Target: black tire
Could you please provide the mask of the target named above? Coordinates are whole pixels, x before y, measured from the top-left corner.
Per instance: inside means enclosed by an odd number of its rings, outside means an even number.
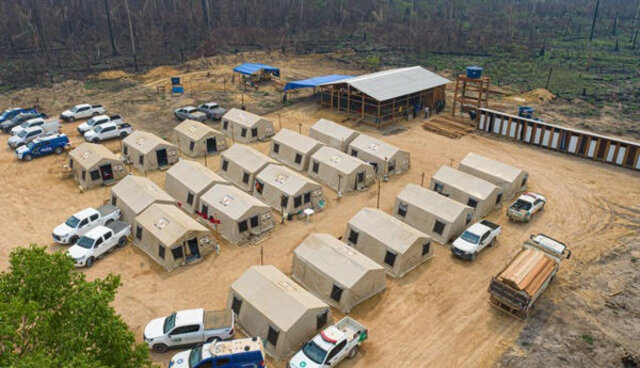
[[[477,252],[476,252],[472,254],[470,258],[471,261],[474,261],[475,260],[477,256]]]
[[[31,161],[33,157],[32,156],[31,154],[27,154],[23,157],[25,161]]]
[[[120,133],[120,137],[123,139],[127,137],[128,135],[128,133],[123,131],[123,132]]]
[[[167,351],[168,349],[167,345],[163,344],[156,344],[152,346],[152,350],[157,353],[163,353]]]
[[[74,122],[75,121],[75,117],[69,117],[68,120],[68,122]]]
[[[91,142],[95,144],[99,143],[100,141],[100,139],[98,138],[93,138]]]
[[[87,268],[91,268],[93,265],[95,261],[94,257],[89,257],[86,262],[85,265]]]
[[[124,247],[127,243],[128,241],[126,237],[124,236],[118,240],[117,246],[121,248],[122,247]]]
[[[60,154],[62,153],[64,149],[61,147],[56,147],[54,150],[54,151],[56,154]]]
[[[93,112],[92,115],[94,117],[99,115],[99,112]]]
[[[546,203],[547,202],[544,202],[540,209],[540,211],[543,211],[545,207]]]
[[[357,345],[349,351],[348,356],[347,354],[348,359],[352,359],[356,357],[356,356],[358,352],[359,348]]]
[[[496,238],[494,237],[489,244],[488,247],[492,247],[495,243]]]
[[[79,237],[78,236],[74,236],[69,239],[69,243],[73,245],[74,244],[79,240]]]
[[[220,340],[218,337],[211,337],[206,340],[206,343],[211,343],[216,342]]]

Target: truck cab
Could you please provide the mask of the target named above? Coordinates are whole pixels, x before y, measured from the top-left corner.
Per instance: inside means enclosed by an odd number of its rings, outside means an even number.
[[[495,242],[496,239],[501,232],[501,226],[487,220],[482,220],[482,221],[474,224],[465,230],[453,243],[451,248],[452,254],[460,258],[468,260],[474,260],[479,252],[487,247],[491,247]]]
[[[81,124],[77,128],[78,132],[82,135],[89,131],[94,129],[103,124],[111,122],[116,123],[123,123],[121,116],[117,115],[108,116],[106,115],[100,115],[90,118],[88,121]]]
[[[94,228],[100,225],[106,225],[120,218],[120,209],[115,206],[109,204],[101,206],[97,209],[91,208],[87,208],[74,214],[63,223],[54,228],[52,236],[55,242],[61,244],[74,244],[79,238],[87,233]]]
[[[368,332],[365,327],[350,317],[346,317],[333,325],[326,328],[317,335],[311,340],[304,344],[301,350],[297,352],[289,362],[288,368],[318,368],[335,367],[346,358],[352,359],[356,356],[360,346],[368,337]]]
[[[161,353],[166,351],[170,348],[198,345],[203,343],[229,339],[234,336],[234,317],[232,313],[225,309],[217,311],[200,308],[175,312],[168,316],[155,319],[149,322],[145,328],[143,339],[153,351]]]
[[[72,122],[78,119],[88,118],[93,116],[97,116],[105,113],[105,108],[101,105],[80,104],[74,106],[70,109],[63,111],[60,115],[60,119],[65,121]]]
[[[11,135],[15,135],[19,133],[21,131],[30,127],[43,126],[45,122],[45,119],[41,117],[37,118],[35,118],[24,121],[21,124],[14,127],[10,130]]]
[[[115,221],[106,226],[98,226],[88,232],[78,240],[76,244],[71,247],[67,252],[70,257],[74,259],[77,267],[90,267],[94,264],[95,260],[112,251],[117,247],[124,247],[128,242],[127,238],[130,233],[130,225],[121,221]]]
[[[21,160],[29,161],[34,157],[44,156],[52,153],[61,154],[68,145],[69,147],[69,138],[64,134],[57,134],[50,136],[42,137],[34,140],[26,145],[17,148],[15,151],[17,158]]]
[[[107,140],[112,139],[119,138],[123,139],[131,133],[133,132],[132,127],[128,124],[123,122],[119,123],[112,122],[109,122],[99,125],[92,129],[84,133],[84,137],[87,142],[96,143]]]
[[[168,368],[208,368],[213,367],[236,368],[266,368],[265,357],[262,342],[258,337],[247,338],[228,341],[215,341],[190,350],[184,351],[174,355],[169,364]]]
[[[45,130],[41,127],[38,126],[34,127],[28,128],[21,131],[17,134],[9,138],[7,144],[13,149],[29,143],[37,138],[45,135]]]
[[[11,108],[4,110],[0,115],[0,123],[4,122],[8,120],[12,119],[16,116],[22,113],[32,112],[36,113],[36,109],[32,108],[26,108],[28,109],[20,108]]]

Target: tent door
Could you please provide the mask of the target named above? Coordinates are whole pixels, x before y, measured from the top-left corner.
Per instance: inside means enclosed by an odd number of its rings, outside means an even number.
[[[111,164],[107,164],[107,165],[100,166],[99,169],[103,182],[108,182],[114,180],[112,168]]]
[[[374,162],[370,162],[370,164],[371,164],[373,168],[376,173],[380,173],[378,171],[378,164]]]
[[[211,154],[212,153],[216,153],[217,151],[217,146],[216,137],[211,137],[213,138],[208,138],[206,141],[207,153]]]
[[[157,151],[156,151],[158,167],[163,167],[168,166],[167,152],[166,149],[162,149]]]
[[[365,172],[359,172],[361,173],[357,173],[355,188],[357,190],[363,189],[364,188],[365,180]]]
[[[197,238],[194,238],[187,240],[188,253],[186,259],[187,262],[190,262],[199,259],[200,257],[199,249],[198,244],[198,240]]]

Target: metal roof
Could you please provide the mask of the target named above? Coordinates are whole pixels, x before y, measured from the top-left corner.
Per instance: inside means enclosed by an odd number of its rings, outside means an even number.
[[[451,82],[447,79],[440,76],[419,66],[403,68],[392,69],[329,83],[322,85],[332,85],[340,83],[345,83],[353,87],[379,101],[383,101],[429,89],[444,85]]]

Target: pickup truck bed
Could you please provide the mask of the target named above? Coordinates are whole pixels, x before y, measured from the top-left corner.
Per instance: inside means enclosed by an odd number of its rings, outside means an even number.
[[[112,221],[112,222],[106,225],[105,226],[109,228],[113,231],[114,235],[117,235],[123,230],[129,226],[129,224],[125,222],[121,221]]]
[[[205,310],[204,315],[203,322],[205,330],[220,329],[228,328],[232,326],[232,313],[225,309],[223,310]]]
[[[104,217],[114,212],[119,210],[118,207],[115,206],[110,204],[106,204],[96,209],[98,213],[99,213],[101,217]]]
[[[344,333],[347,337],[347,341],[350,342],[355,338],[360,336],[360,333],[366,330],[366,328],[355,320],[351,318],[344,318],[334,325],[336,328]]]
[[[487,220],[482,220],[480,223],[485,226],[489,227],[492,230],[494,230],[500,227],[500,225],[499,225]]]

